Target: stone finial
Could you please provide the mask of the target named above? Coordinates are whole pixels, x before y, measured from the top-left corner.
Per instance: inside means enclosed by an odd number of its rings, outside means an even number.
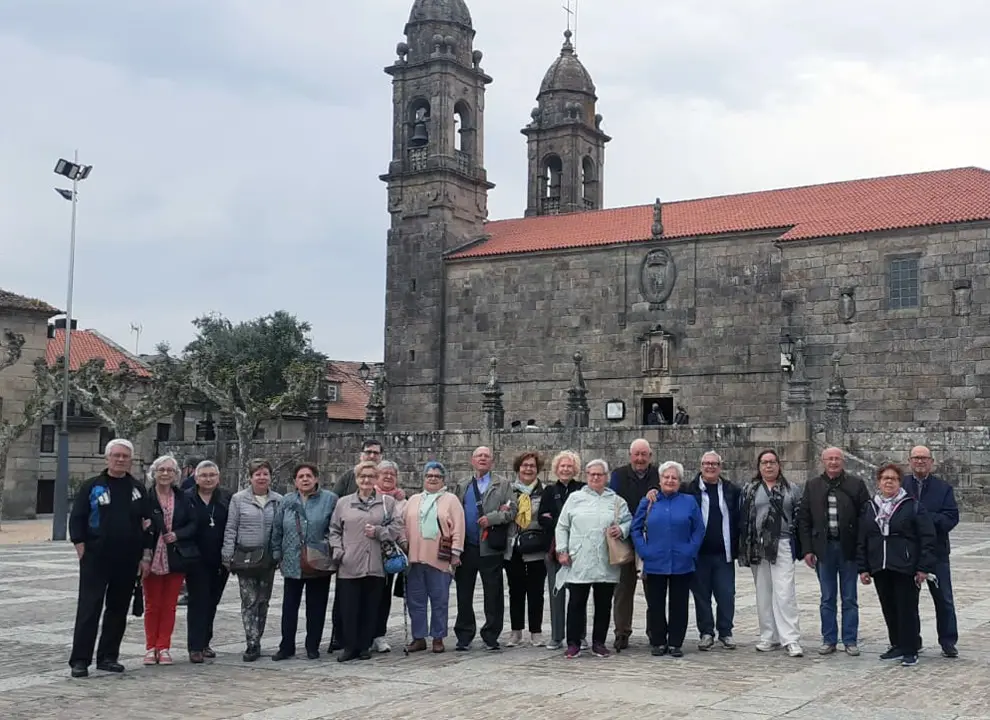
[[[833,371],[827,393],[824,417],[826,440],[830,445],[843,447],[848,426],[848,410],[846,398],[848,393],[840,373],[839,366],[842,354],[836,350],[831,357]]]
[[[571,383],[568,392],[566,419],[567,426],[577,428],[589,426],[590,410],[587,399],[587,386],[583,374],[582,367],[583,355],[578,352],[573,355],[574,367]]]
[[[657,197],[653,207],[653,219],[652,230],[651,230],[653,239],[660,239],[664,233],[664,229],[662,219],[662,201]]]
[[[487,430],[503,429],[504,425],[504,409],[502,403],[503,392],[500,386],[497,374],[497,358],[493,356],[489,362],[489,376],[487,384],[483,392],[483,403],[484,425]]]
[[[386,380],[384,368],[377,375],[373,382],[372,388],[366,408],[366,413],[364,426],[369,432],[377,434],[385,431],[385,390]]]

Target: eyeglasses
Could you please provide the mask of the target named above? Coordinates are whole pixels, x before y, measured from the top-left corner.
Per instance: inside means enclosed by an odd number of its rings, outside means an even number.
[[[443,480],[444,476],[443,475],[435,474],[428,474],[424,477],[429,480]]]
[[[710,462],[703,462],[701,463],[703,467],[718,467],[722,464],[718,462],[714,462],[708,461]]]

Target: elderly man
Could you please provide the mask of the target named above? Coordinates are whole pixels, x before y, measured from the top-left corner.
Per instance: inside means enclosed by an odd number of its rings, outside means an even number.
[[[732,637],[734,616],[735,580],[734,561],[738,554],[740,488],[722,476],[722,458],[717,452],[709,451],[701,457],[701,471],[683,491],[695,496],[701,508],[706,530],[697,560],[691,588],[695,604],[697,627],[700,637],[699,650],[706,651],[714,647],[716,630],[720,647],[731,650],[736,647]],[[716,602],[717,616],[713,614],[712,605],[713,594]]]
[[[912,473],[904,478],[903,488],[924,506],[934,522],[936,534],[936,559],[935,572],[937,583],[928,582],[928,587],[935,606],[938,641],[942,649],[942,655],[947,658],[957,658],[958,629],[953,599],[949,559],[950,551],[949,533],[959,523],[959,513],[953,489],[945,480],[933,474],[934,459],[930,450],[922,445],[912,448],[909,458]]]
[[[102,612],[102,633],[96,653],[97,669],[114,673],[123,673],[124,667],[119,661],[119,650],[126,627],[127,612],[139,570],[143,577],[149,573],[155,537],[150,530],[152,511],[143,485],[130,474],[134,449],[129,440],[115,439],[107,444],[105,451],[107,467],[101,474],[86,481],[78,489],[70,514],[68,526],[70,539],[75,547],[80,565],[80,575],[73,644],[69,660],[73,678],[88,677]]]
[[[477,577],[481,576],[485,622],[479,632],[487,650],[500,651],[499,638],[503,628],[504,617],[503,560],[507,546],[508,525],[515,519],[517,506],[511,482],[491,476],[493,457],[491,449],[483,446],[475,449],[472,455],[473,476],[457,484],[455,491],[464,508],[465,518],[465,544],[461,556],[461,563],[455,570],[457,610],[454,628],[457,651],[468,651],[477,631],[474,607],[474,593]]]
[[[824,472],[807,483],[798,512],[798,531],[805,564],[816,569],[821,591],[820,610],[822,641],[818,654],[825,655],[835,653],[838,641],[837,598],[841,592],[842,617],[842,641],[846,654],[858,657],[858,569],[856,551],[860,514],[871,498],[864,481],[845,472],[843,450],[829,446],[821,455]]]
[[[659,489],[659,478],[657,467],[652,464],[652,450],[648,441],[641,438],[633,441],[629,450],[630,463],[612,471],[609,488],[625,500],[632,513],[651,489]],[[613,615],[615,636],[614,647],[617,652],[627,648],[632,630],[632,620],[638,572],[634,561],[621,566],[620,580],[616,588],[613,607]]]

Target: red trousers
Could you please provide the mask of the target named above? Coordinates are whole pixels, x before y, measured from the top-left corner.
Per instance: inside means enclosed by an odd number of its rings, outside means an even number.
[[[144,624],[147,650],[157,649],[162,650],[171,648],[171,641],[175,623],[178,597],[184,578],[184,573],[170,573],[166,575],[149,574],[143,581],[144,599],[145,603]]]

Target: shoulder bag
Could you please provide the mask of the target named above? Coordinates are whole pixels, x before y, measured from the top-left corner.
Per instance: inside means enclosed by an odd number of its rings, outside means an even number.
[[[438,516],[437,522],[439,531],[437,559],[442,562],[451,562],[453,555],[453,536],[444,534],[443,527]]]
[[[270,555],[265,547],[247,547],[236,545],[228,570],[233,574],[248,577],[257,577],[265,574],[274,566]]]
[[[611,565],[624,565],[633,561],[635,557],[635,553],[631,544],[628,539],[614,538],[606,532],[606,538],[608,549],[609,561]],[[613,525],[617,525],[619,514],[619,500],[616,498],[614,513],[614,520]]]
[[[302,576],[306,578],[313,577],[323,577],[333,574],[333,562],[329,549],[316,548],[307,543],[307,539],[303,532],[301,517],[302,509],[295,509],[297,535],[300,543],[300,567]]]
[[[383,568],[384,572],[388,575],[395,575],[403,572],[408,569],[409,564],[408,557],[396,541],[389,539],[381,540],[381,548]],[[383,522],[383,527],[386,527],[393,522],[392,512],[387,509],[386,505],[385,496],[383,496],[383,507],[385,507],[385,518]],[[395,502],[392,498],[392,506],[394,510]]]
[[[504,524],[500,525],[490,525],[483,530],[482,539],[486,541],[490,550],[497,552],[503,552],[508,546],[508,525]],[[479,519],[485,516],[482,503],[482,497],[477,484],[476,479],[472,479],[472,486],[475,494],[477,511]]]

